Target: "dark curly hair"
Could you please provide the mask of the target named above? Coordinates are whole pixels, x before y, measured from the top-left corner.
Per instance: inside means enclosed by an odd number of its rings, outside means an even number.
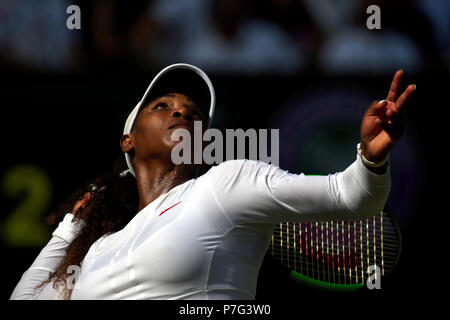
[[[54,279],[53,287],[56,289],[63,289],[63,299],[70,299],[72,291],[67,284],[67,278],[71,275],[66,272],[70,265],[75,265],[80,266],[91,245],[97,240],[104,235],[113,233],[123,229],[128,222],[136,215],[138,208],[138,196],[136,182],[135,178],[129,173],[125,175],[121,174],[127,167],[123,155],[115,163],[112,171],[102,175],[81,187],[67,199],[53,212],[46,218],[46,222],[51,225],[56,225],[63,217],[68,212],[72,212],[73,205],[82,198],[87,191],[94,195],[92,199],[85,207],[80,206],[75,213],[75,219],[77,231],[77,235],[68,248],[66,254],[55,271],[49,277],[49,279],[40,284],[37,288],[41,287]],[[80,223],[81,219],[77,217],[81,217],[84,222],[83,227]]]

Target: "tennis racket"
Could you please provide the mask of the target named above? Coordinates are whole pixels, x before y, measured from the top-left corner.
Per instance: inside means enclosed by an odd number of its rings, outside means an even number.
[[[392,210],[387,206],[377,215],[368,219],[357,221],[338,221],[303,223],[283,222],[277,225],[274,231],[268,251],[270,255],[291,270],[290,277],[303,284],[322,289],[337,291],[353,291],[363,287],[370,275],[384,277],[394,269],[399,257],[401,249],[401,235],[398,222]]]

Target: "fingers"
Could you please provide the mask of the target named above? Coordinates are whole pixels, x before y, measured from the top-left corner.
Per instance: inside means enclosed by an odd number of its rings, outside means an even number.
[[[402,76],[403,76],[403,71],[404,70],[400,69],[395,74],[392,81],[388,95],[386,99],[390,101],[394,101],[397,99],[399,92],[400,85]]]
[[[403,133],[404,128],[403,123],[399,123],[399,122],[393,124],[393,123],[383,121],[379,119],[378,118],[377,123],[389,136],[392,140],[392,141],[396,141],[400,139]]]
[[[389,101],[386,107],[385,112],[383,112],[378,116],[377,123],[383,131],[384,130],[388,135],[394,141],[398,140],[402,135],[404,127],[404,123],[401,114],[395,110],[395,103]]]
[[[395,111],[399,113],[400,113],[403,108],[403,106],[411,95],[416,89],[416,85],[414,84],[410,84],[401,95],[396,102],[396,107],[395,105],[396,110]]]
[[[386,109],[385,115],[387,119],[388,119],[390,123],[395,123],[401,121],[401,115],[399,110],[394,102],[389,102]]]
[[[367,115],[372,116],[378,116],[385,113],[384,112],[384,111],[388,103],[388,101],[384,100],[379,100],[381,101],[376,100],[374,101],[373,101],[369,107],[366,112]]]
[[[386,110],[385,114],[390,123],[393,124],[397,123],[402,121],[402,112],[405,104],[408,99],[414,91],[415,91],[416,87],[415,85],[409,85],[407,88],[397,100],[397,102],[390,102],[389,100]]]
[[[404,106],[406,102],[411,95],[416,89],[416,85],[412,84],[407,87],[399,97],[400,89],[400,85],[403,74],[403,70],[398,70],[395,74],[389,91],[387,99],[389,103],[388,104],[386,112],[386,116],[389,120],[389,122],[393,123],[401,121],[401,114]]]

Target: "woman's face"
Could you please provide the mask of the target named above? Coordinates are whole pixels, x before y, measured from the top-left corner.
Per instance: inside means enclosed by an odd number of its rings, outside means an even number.
[[[193,134],[194,128],[194,121],[202,121],[204,130],[206,121],[205,116],[199,107],[190,98],[183,94],[177,93],[170,93],[155,99],[142,109],[138,115],[133,126],[130,136],[132,140],[132,144],[134,151],[134,158],[137,159],[147,160],[156,158],[161,159],[170,157],[172,148],[180,141],[172,141],[171,136],[174,130],[180,128],[184,128],[188,130]],[[122,147],[125,151],[122,141]]]

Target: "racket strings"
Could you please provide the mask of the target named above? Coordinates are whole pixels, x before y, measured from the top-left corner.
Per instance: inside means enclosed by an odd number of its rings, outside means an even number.
[[[375,265],[380,268],[381,275],[385,275],[385,270],[392,270],[398,254],[399,240],[395,225],[389,216],[382,212],[375,217],[360,221],[338,221],[306,223],[281,222],[276,228],[273,234],[269,252],[277,259],[290,268],[308,277],[322,281],[339,284],[355,284],[364,282],[369,275],[367,271],[368,266]]]

